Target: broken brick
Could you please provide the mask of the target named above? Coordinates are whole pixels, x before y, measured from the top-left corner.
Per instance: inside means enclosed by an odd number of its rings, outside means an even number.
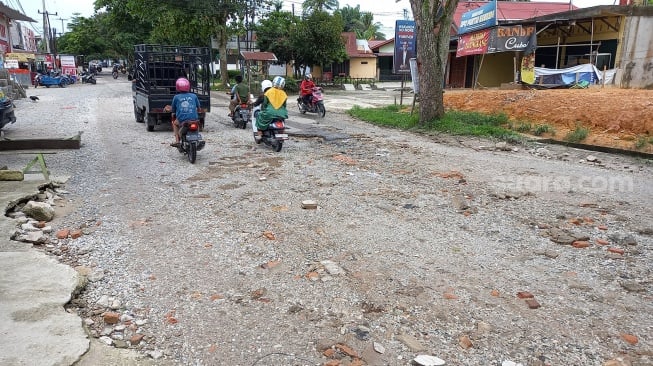
[[[532,309],[536,309],[540,307],[541,305],[533,298],[529,299],[526,299],[525,301],[529,308]]]
[[[521,291],[517,293],[517,297],[521,299],[534,298],[534,296],[532,293],[525,291]]]
[[[582,241],[578,240],[580,241],[574,241],[572,244],[573,247],[576,248],[586,248],[590,246],[590,243],[587,241]]]

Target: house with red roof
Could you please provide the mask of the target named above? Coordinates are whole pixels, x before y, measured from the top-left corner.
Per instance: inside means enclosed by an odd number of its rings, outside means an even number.
[[[324,69],[317,65],[312,68],[312,74],[314,78],[321,79],[326,82],[330,82],[334,78],[371,79],[377,79],[377,56],[370,47],[367,40],[361,39],[357,39],[355,32],[343,32],[341,35],[345,48],[346,53],[348,58],[344,61],[330,65],[325,65]]]

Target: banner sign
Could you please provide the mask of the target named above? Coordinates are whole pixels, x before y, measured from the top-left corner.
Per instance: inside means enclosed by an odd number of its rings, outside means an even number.
[[[396,20],[395,31],[395,44],[393,62],[393,73],[410,73],[410,64],[409,66],[410,59],[416,57],[416,43],[415,22],[410,20]]]
[[[519,24],[514,26],[500,26],[460,36],[458,42],[458,47],[456,57],[466,56],[479,54],[518,51],[529,53],[537,48],[536,31],[535,25],[523,26]]]
[[[458,46],[456,54],[456,57],[469,56],[467,55],[483,54],[487,53],[490,37],[491,30],[487,29],[481,31],[463,35],[459,38],[458,42]]]
[[[493,27],[493,26],[497,25],[497,20],[496,16],[497,5],[496,0],[494,0],[480,7],[462,14],[460,23],[457,34],[462,34]]]
[[[487,53],[492,53],[514,51],[521,51],[528,52],[535,49],[537,45],[536,34],[536,26],[534,25],[525,26],[519,25],[515,25],[513,26],[500,26],[493,29],[493,38],[488,48]]]

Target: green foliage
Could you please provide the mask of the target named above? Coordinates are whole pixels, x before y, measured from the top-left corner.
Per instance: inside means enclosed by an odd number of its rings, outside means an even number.
[[[383,24],[373,21],[373,14],[370,12],[360,12],[360,4],[353,8],[347,4],[346,6],[340,9],[336,10],[334,14],[338,14],[342,17],[343,23],[343,32],[354,32],[357,34],[357,38],[364,39],[372,39],[385,40],[385,35],[379,31]]]
[[[273,52],[279,61],[279,63],[288,63],[294,59],[293,36],[296,32],[297,25],[300,21],[298,17],[294,16],[289,12],[276,11],[270,13],[267,18],[262,19],[255,28],[257,33],[257,45],[261,51],[266,51]]]
[[[532,127],[530,123],[520,123],[516,128],[517,131],[522,133],[526,133],[531,131]]]
[[[338,0],[305,0],[302,4],[303,14],[306,15],[317,11],[321,12],[325,12],[329,10],[334,10],[338,9],[339,5]]]
[[[316,11],[298,24],[297,31],[293,36],[293,42],[292,46],[295,50],[295,60],[296,68],[302,68],[306,66],[321,65],[326,65],[335,62],[343,61],[347,56],[341,36],[343,26],[342,19],[339,14],[331,15],[323,11]]]
[[[57,49],[59,54],[84,55],[88,56],[95,55],[104,55],[109,48],[106,38],[101,36],[103,30],[100,21],[96,18],[88,18],[82,17],[77,14],[68,25],[71,30],[60,37],[57,41]]]
[[[639,136],[636,141],[635,144],[635,148],[639,150],[644,148],[649,142],[650,144],[651,139],[647,139],[647,137],[643,136]]]
[[[491,137],[514,142],[523,140],[519,135],[504,127],[508,124],[508,118],[505,114],[489,115],[472,112],[451,111],[446,113],[442,119],[428,122],[430,123],[423,125],[419,125],[419,118],[417,114],[412,115],[403,111],[396,104],[379,108],[363,108],[356,106],[347,112],[352,116],[381,126],[392,127],[402,129],[411,129],[421,131],[426,133],[435,132],[441,132],[456,135],[465,135],[487,137]]]
[[[533,134],[537,136],[540,136],[546,133],[549,133],[553,135],[555,134],[555,130],[552,126],[548,125],[537,125],[533,131]]]
[[[589,134],[590,130],[579,125],[574,129],[575,130],[568,132],[564,139],[564,140],[573,143],[577,143],[582,141],[586,139]]]

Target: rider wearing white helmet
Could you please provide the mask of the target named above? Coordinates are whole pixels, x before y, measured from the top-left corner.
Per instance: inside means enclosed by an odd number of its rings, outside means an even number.
[[[258,130],[258,135],[261,136],[263,130],[266,130],[273,119],[280,118],[284,120],[288,118],[288,113],[286,107],[287,95],[283,89],[285,85],[285,79],[280,76],[276,76],[271,83],[273,87],[269,88],[264,92],[261,110],[256,119],[256,126]]]

